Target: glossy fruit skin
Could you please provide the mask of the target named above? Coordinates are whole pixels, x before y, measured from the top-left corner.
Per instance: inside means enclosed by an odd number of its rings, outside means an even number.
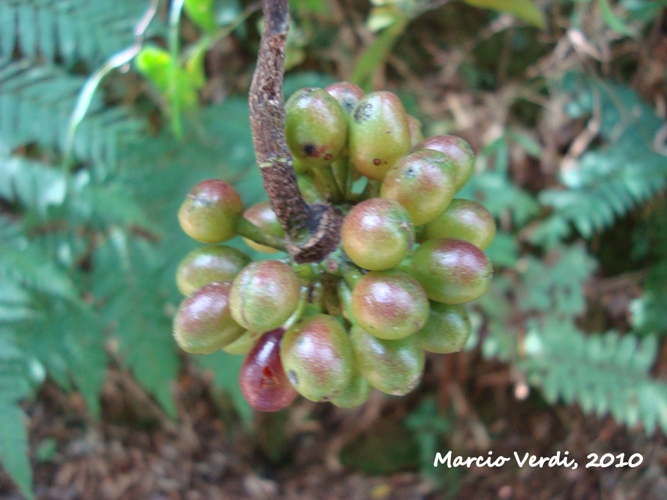
[[[460,305],[451,305],[435,302],[431,302],[428,323],[415,335],[421,348],[425,351],[444,354],[458,352],[463,348],[472,330],[470,319],[468,314],[464,307]]]
[[[268,412],[274,412],[286,408],[294,401],[298,394],[289,382],[282,366],[280,358],[280,344],[284,333],[284,329],[277,329],[264,333],[245,358],[240,370],[239,382],[242,393],[250,406],[259,411]]]
[[[349,153],[350,161],[359,172],[371,179],[382,180],[388,171],[398,159],[408,153],[410,146],[410,130],[407,114],[403,105],[398,97],[389,92],[381,91],[368,94],[360,100],[354,110],[350,124],[349,137]]]
[[[312,88],[304,88],[294,93],[285,104],[286,120],[285,131],[288,145],[294,157],[308,168],[323,168],[329,166],[340,154],[345,146],[347,139],[347,117],[337,100],[324,89]]]
[[[351,299],[351,311],[359,326],[371,334],[381,339],[394,340],[404,338],[415,333],[425,325],[428,319],[429,303],[425,292],[417,281],[411,276],[404,272],[396,270],[369,272],[362,276],[357,282],[352,292]]]
[[[352,350],[346,331],[338,321],[329,315],[320,314],[307,317],[287,331],[282,341],[280,354],[284,369],[294,388],[304,397],[315,402],[328,401],[339,394],[350,382],[352,375]]]
[[[422,225],[436,218],[451,202],[456,191],[455,184],[456,171],[453,162],[443,154],[433,150],[420,150],[399,159],[387,173],[382,183],[380,194],[382,198],[395,200],[405,207],[416,226]]]
[[[456,191],[460,190],[469,180],[474,170],[475,160],[474,152],[468,143],[464,139],[450,135],[440,135],[427,138],[415,147],[415,150],[424,149],[430,149],[439,151],[453,160],[457,173],[455,183],[456,187]]]
[[[286,235],[281,225],[271,207],[269,202],[259,202],[251,206],[243,212],[243,217],[270,234],[282,238]],[[260,244],[246,238],[242,239],[252,248],[260,252],[267,253],[277,253],[279,250]]]
[[[352,408],[357,407],[363,404],[367,401],[371,391],[371,386],[367,379],[364,378],[356,367],[356,360],[353,364],[353,373],[350,381],[346,387],[335,397],[330,401],[336,406],[342,408]]]
[[[298,276],[288,265],[279,261],[267,260],[252,263],[244,268],[233,281],[230,297],[230,305],[233,318],[246,329],[255,332],[264,332],[280,327],[291,315],[296,310],[300,296],[300,284]]]
[[[446,209],[432,221],[425,225],[422,236],[423,240],[442,238],[456,238],[468,241],[482,250],[486,249],[492,242],[496,233],[496,225],[493,217],[484,206],[474,200],[454,199]]]
[[[413,256],[411,264],[411,273],[423,287],[429,299],[448,304],[460,304],[474,300],[482,295],[488,290],[493,274],[492,265],[484,253],[477,247],[466,241],[453,238],[430,240],[420,246]]]
[[[222,348],[224,352],[235,355],[245,355],[253,348],[257,341],[262,335],[262,333],[246,330],[242,335],[231,343]]]
[[[424,352],[419,346],[415,336],[411,336],[397,340],[383,340],[374,336],[357,326],[353,326],[350,332],[350,339],[355,353],[358,371],[367,379],[371,386],[387,394],[399,396],[404,395],[412,391],[420,382],[424,367],[425,357]]]
[[[177,343],[184,351],[194,354],[208,354],[218,350],[231,343],[243,334],[244,329],[233,320],[229,306],[230,282],[218,282],[207,284],[184,300],[179,307],[173,320],[173,334]]]
[[[415,237],[414,228],[412,221],[406,209],[396,201],[378,198],[372,198],[363,201],[352,208],[345,218],[341,230],[341,239],[344,251],[356,265],[362,268],[375,271],[389,269],[397,265],[412,249]]]
[[[339,103],[346,116],[350,117],[357,104],[364,96],[364,91],[358,85],[347,82],[337,82],[325,88],[326,91],[336,99]]]
[[[424,140],[424,137],[422,131],[422,125],[420,121],[416,118],[408,114],[408,121],[410,132],[410,146],[411,150],[415,148],[418,144]]]
[[[209,245],[192,250],[181,262],[176,272],[176,281],[179,291],[186,296],[191,294],[203,286],[212,282],[231,281],[252,259],[239,250],[228,246]]]
[[[224,181],[216,179],[209,179],[196,184],[190,191],[179,209],[178,214],[179,223],[186,234],[197,241],[205,243],[221,243],[230,239],[236,235],[236,225],[241,216],[243,209],[243,203],[239,194],[232,185]]]

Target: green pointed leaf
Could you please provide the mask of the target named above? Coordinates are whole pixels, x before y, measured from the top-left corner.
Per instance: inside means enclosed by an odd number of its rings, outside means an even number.
[[[503,12],[507,12],[520,19],[541,29],[545,28],[546,24],[544,17],[542,13],[532,0],[462,0],[466,3],[475,7],[483,8]]]

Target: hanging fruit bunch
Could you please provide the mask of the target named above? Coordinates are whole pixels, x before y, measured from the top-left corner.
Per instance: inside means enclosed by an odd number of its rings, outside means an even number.
[[[286,7],[267,12],[258,65],[251,90],[251,121],[256,154],[270,202],[244,207],[237,190],[224,180],[206,180],[191,188],[177,215],[185,233],[206,245],[185,256],[175,277],[180,291],[187,296],[174,317],[174,337],[181,348],[190,353],[205,354],[220,350],[245,356],[240,375],[240,388],[250,405],[260,411],[277,411],[290,405],[299,394],[315,402],[328,401],[345,409],[365,403],[372,388],[393,395],[405,395],[418,385],[424,368],[425,352],[448,353],[461,350],[471,331],[470,319],[464,305],[487,292],[493,269],[484,252],[495,236],[495,221],[478,202],[454,198],[473,174],[474,154],[465,140],[449,135],[422,138],[419,121],[408,115],[398,96],[384,91],[366,94],[350,82],[298,90],[283,106],[280,60],[287,20]],[[288,256],[254,262],[240,250],[222,244],[240,234],[254,250],[269,253],[288,251]]]

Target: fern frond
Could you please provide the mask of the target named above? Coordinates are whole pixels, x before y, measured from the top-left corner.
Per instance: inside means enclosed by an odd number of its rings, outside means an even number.
[[[70,117],[80,90],[85,80],[81,77],[70,75],[57,66],[35,66],[32,61],[24,59],[0,65],[0,152],[8,156],[10,151],[22,145],[34,143],[48,150],[62,152],[66,145]],[[73,155],[81,161],[104,165],[111,169],[118,166],[118,152],[124,144],[133,142],[138,132],[143,131],[145,124],[131,116],[127,110],[121,107],[106,108],[100,95],[95,95],[91,102],[89,112],[78,130],[73,143]]]
[[[654,137],[663,124],[662,120],[632,89],[608,82],[589,82],[579,75],[568,75],[563,84],[564,90],[575,96],[568,107],[570,114],[575,117],[588,115],[596,111],[599,122],[599,135],[607,143],[596,149],[589,150],[580,158],[576,167],[562,173],[563,189],[544,190],[539,197],[541,203],[553,207],[555,213],[544,222],[549,230],[532,234],[533,241],[540,243],[555,230],[562,239],[569,234],[568,225],[572,223],[582,236],[589,238],[597,231],[610,227],[617,218],[625,215],[632,209],[665,188],[667,181],[667,157],[653,150]]]
[[[169,384],[175,378],[179,365],[167,303],[168,291],[161,285],[162,269],[162,259],[157,248],[146,241],[130,237],[119,230],[114,230],[106,243],[97,249],[94,257],[93,291],[103,306],[101,311],[103,320],[113,327],[112,334],[120,342],[120,356],[142,385],[153,394],[170,416],[174,417],[176,412]]]
[[[593,413],[600,417],[610,414],[615,420],[631,427],[641,423],[647,433],[652,434],[658,426],[663,432],[667,432],[667,383],[652,378],[649,372],[657,353],[658,344],[654,336],[650,336],[639,339],[632,334],[620,335],[615,331],[604,334],[584,335],[571,323],[548,321],[543,328],[533,327],[526,338],[526,358],[517,365],[525,371],[530,384],[540,388],[548,402],[553,403],[559,400],[569,404],[578,403],[584,412]]]
[[[25,422],[27,418],[19,404],[21,400],[31,395],[33,391],[31,386],[28,359],[10,340],[4,331],[0,330],[0,415],[0,463],[14,480],[26,498],[34,498],[31,490],[32,482],[32,471],[30,462],[28,458],[28,437]]]
[[[118,0],[111,2],[91,0],[16,0],[11,2],[0,2],[0,21],[3,27],[0,37],[0,56],[10,56],[17,47],[25,57],[34,60],[39,56],[52,63],[60,59],[70,66],[79,61],[84,61],[89,69],[96,67],[109,56],[131,44],[134,38],[133,29],[148,6],[148,1]]]

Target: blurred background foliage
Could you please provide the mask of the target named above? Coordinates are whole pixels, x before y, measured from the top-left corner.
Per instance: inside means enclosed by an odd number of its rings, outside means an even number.
[[[478,154],[475,176],[461,196],[480,200],[498,220],[499,235],[488,251],[497,272],[490,292],[473,308],[475,332],[463,354],[429,357],[425,379],[414,395],[401,399],[375,395],[365,407],[351,412],[303,402],[275,416],[256,416],[242,400],[236,379],[241,359],[223,353],[189,358],[178,352],[171,336],[171,317],[180,299],[173,276],[180,259],[196,245],[181,232],[174,215],[187,190],[198,181],[215,176],[234,182],[248,204],[265,198],[252,150],[246,98],[258,45],[261,15],[258,3],[235,0],[114,1],[72,0],[0,0],[0,461],[5,472],[0,491],[33,497],[33,470],[67,461],[66,438],[39,432],[41,400],[60,400],[54,419],[76,413],[84,435],[119,417],[113,387],[131,396],[125,426],[157,425],[173,433],[193,420],[191,385],[212,404],[228,440],[262,452],[250,463],[298,463],[299,436],[321,426],[333,437],[321,451],[330,471],[346,467],[380,475],[416,469],[423,493],[443,491],[450,497],[466,490],[469,471],[433,469],[435,451],[474,455],[501,448],[514,419],[551,414],[560,432],[541,451],[560,449],[575,438],[564,429],[591,426],[591,440],[604,429],[629,429],[632,445],[667,431],[667,355],[664,338],[667,333],[667,142],[665,78],[667,74],[667,2],[646,0],[305,0],[292,2],[293,23],[288,40],[286,95],[303,86],[323,86],[337,80],[351,80],[367,90],[388,89],[400,94],[410,113],[421,118],[426,136],[451,132],[467,139]],[[41,472],[34,491],[48,498],[54,471]],[[256,480],[244,492],[272,492],[270,484]],[[382,499],[381,484],[372,493]]]

